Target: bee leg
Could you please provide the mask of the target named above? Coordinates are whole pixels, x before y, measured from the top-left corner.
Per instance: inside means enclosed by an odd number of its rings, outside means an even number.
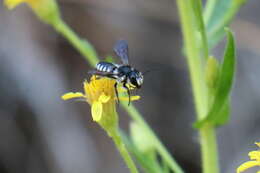
[[[123,83],[123,87],[127,90],[128,96],[128,107],[130,104],[131,99],[130,96],[130,90],[129,89],[126,85],[126,83]]]
[[[118,94],[117,85],[118,84],[117,81],[114,85],[116,95],[117,99],[117,103],[119,104],[120,102]]]

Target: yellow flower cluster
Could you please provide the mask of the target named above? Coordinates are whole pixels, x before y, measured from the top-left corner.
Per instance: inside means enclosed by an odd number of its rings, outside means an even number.
[[[46,23],[52,24],[57,23],[59,22],[60,16],[58,7],[55,0],[4,0],[4,4],[6,5],[8,9],[12,9],[19,5],[23,3],[26,3],[34,12],[40,19]]]
[[[250,168],[257,166],[260,166],[260,150],[255,150],[257,151],[252,151],[248,153],[248,155],[251,161],[248,161],[240,165],[237,169],[237,173],[240,173],[245,171]],[[259,147],[260,147],[260,142],[256,142],[255,144]],[[260,169],[259,171],[256,173],[260,173]]]
[[[84,84],[84,94],[79,92],[74,93],[72,92],[67,93],[62,96],[62,100],[66,100],[78,98],[86,100],[91,106],[91,111],[94,122],[95,121],[99,122],[102,118],[102,116],[106,114],[110,114],[110,115],[114,113],[114,109],[117,98],[116,98],[114,85],[116,81],[112,79],[106,78],[99,78],[96,76],[92,76],[90,82],[85,81]],[[140,99],[140,96],[132,96],[130,97],[131,101],[132,101]],[[124,97],[120,97],[118,98],[122,101],[128,100],[129,99]],[[126,92],[126,90],[122,88],[119,88],[119,92]]]

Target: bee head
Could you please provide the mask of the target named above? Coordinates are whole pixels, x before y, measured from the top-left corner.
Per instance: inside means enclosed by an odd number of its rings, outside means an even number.
[[[129,77],[130,83],[137,88],[141,88],[141,86],[143,83],[143,77],[142,73],[134,69],[134,70],[130,72]]]

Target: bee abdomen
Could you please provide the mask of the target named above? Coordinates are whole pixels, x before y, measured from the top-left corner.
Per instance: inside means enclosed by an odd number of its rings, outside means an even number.
[[[117,67],[113,64],[108,62],[100,62],[96,65],[96,69],[99,71],[104,72],[113,72],[113,70]]]

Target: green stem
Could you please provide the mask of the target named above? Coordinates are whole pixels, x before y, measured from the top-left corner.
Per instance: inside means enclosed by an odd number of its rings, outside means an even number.
[[[100,60],[98,60],[96,52],[91,44],[85,40],[80,39],[73,31],[69,26],[60,19],[55,23],[53,24],[54,28],[61,34],[77,49],[86,59],[92,66],[96,65],[96,63]]]
[[[198,30],[201,36],[201,45],[204,58],[207,59],[209,55],[208,50],[208,43],[207,34],[205,29],[204,20],[202,14],[202,4],[201,0],[193,0],[191,1],[193,9],[193,10],[195,14],[193,20],[194,18],[195,25],[197,25]]]
[[[168,164],[165,160],[162,160],[162,167],[163,173],[170,173],[170,170]]]
[[[113,140],[116,145],[116,146],[124,160],[129,169],[131,173],[138,173],[138,171],[131,157],[126,148],[125,144],[124,144],[122,139],[118,131],[119,130],[115,130],[109,134]]]
[[[146,171],[144,172],[153,173],[162,173],[161,168],[158,162],[154,159],[149,157],[147,159],[147,155],[139,151],[133,142],[134,141],[130,141],[130,139],[124,132],[119,129],[120,133],[121,136],[124,142],[127,147],[128,151],[133,154],[138,161],[142,166],[142,168]]]
[[[207,112],[207,99],[207,88],[205,83],[204,74],[204,64],[205,64],[204,60],[206,60],[200,57],[200,51],[197,46],[196,33],[196,26],[194,26],[192,9],[193,9],[189,0],[177,0],[177,4],[179,9],[179,14],[181,19],[182,29],[183,34],[184,38],[185,52],[186,52],[187,60],[190,72],[191,79],[195,105],[197,113],[199,119],[203,119]]]
[[[177,0],[177,4],[179,11],[180,18],[182,26],[182,30],[184,38],[184,43],[186,52],[187,60],[190,72],[191,79],[194,98],[195,106],[197,114],[197,119],[203,119],[206,115],[208,111],[208,93],[205,80],[205,76],[204,72],[205,68],[205,59],[200,56],[200,50],[197,46],[196,37],[196,30],[197,26],[195,26],[193,21],[194,13],[192,3],[193,0]],[[215,131],[214,127],[209,125],[200,129],[199,128],[200,137],[200,141],[202,156],[202,165],[204,173],[219,173],[218,166],[218,158],[217,145]]]
[[[218,173],[219,171],[218,158],[217,141],[216,136],[215,129],[213,126],[209,125],[206,125],[200,129],[200,140],[202,152],[203,166],[203,173]]]
[[[131,105],[129,106],[126,104],[122,104],[131,117],[131,118],[137,122],[143,127],[146,132],[143,133],[145,133],[152,137],[155,142],[155,146],[158,152],[161,156],[167,163],[172,170],[176,173],[183,173],[183,171],[181,168],[177,163],[171,156],[165,147],[155,134],[151,129],[149,126],[142,117],[140,113],[137,111],[135,107]]]

